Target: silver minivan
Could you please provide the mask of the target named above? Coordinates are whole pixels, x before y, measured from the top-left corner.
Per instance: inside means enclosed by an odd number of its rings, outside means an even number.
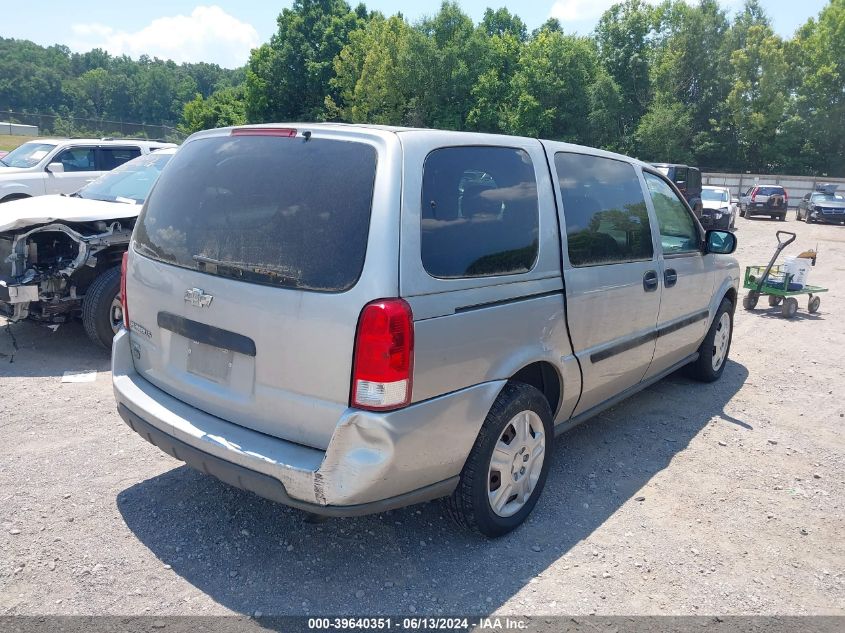
[[[677,189],[655,168],[624,156],[570,144],[507,136],[341,124],[282,124],[218,129],[195,134],[181,146],[153,189],[138,220],[124,265],[122,295],[125,326],[113,344],[113,379],[119,414],[137,433],[177,459],[233,485],[311,513],[341,517],[376,512],[442,497],[455,520],[490,537],[507,533],[526,519],[541,493],[552,457],[553,437],[681,367],[704,382],[719,379],[728,357],[739,276],[733,234],[703,230]]]

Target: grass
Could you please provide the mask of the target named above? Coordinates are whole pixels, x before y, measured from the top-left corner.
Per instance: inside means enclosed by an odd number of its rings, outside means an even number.
[[[4,135],[0,134],[0,150],[10,151],[16,148],[21,144],[39,137],[12,135]]]

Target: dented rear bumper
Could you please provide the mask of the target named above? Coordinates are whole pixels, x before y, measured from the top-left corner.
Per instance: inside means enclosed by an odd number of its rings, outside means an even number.
[[[485,383],[391,412],[377,413],[348,409],[340,419],[326,451],[315,449],[242,427],[206,413],[179,400],[152,385],[136,372],[132,360],[129,332],[121,331],[114,340],[112,357],[114,389],[120,415],[140,435],[177,459],[228,483],[273,500],[317,514],[347,516],[379,512],[448,495],[453,490],[482,423],[505,381]]]

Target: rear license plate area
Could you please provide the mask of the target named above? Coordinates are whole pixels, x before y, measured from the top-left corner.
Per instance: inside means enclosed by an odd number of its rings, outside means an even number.
[[[187,371],[217,383],[228,383],[233,363],[234,351],[191,340],[188,345],[187,366]]]

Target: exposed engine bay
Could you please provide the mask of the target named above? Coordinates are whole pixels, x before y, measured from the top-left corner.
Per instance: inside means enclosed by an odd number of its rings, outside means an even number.
[[[127,248],[135,221],[135,217],[123,220],[105,220],[75,223],[56,222],[40,226],[21,228],[0,233],[0,313],[14,321],[27,318],[53,323],[63,323],[80,309],[83,297],[88,287],[101,272],[120,264],[120,259]]]

